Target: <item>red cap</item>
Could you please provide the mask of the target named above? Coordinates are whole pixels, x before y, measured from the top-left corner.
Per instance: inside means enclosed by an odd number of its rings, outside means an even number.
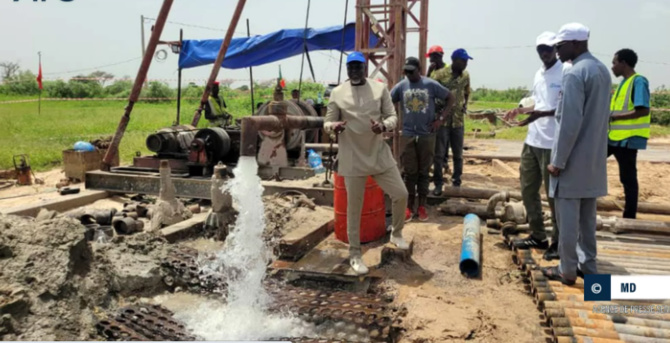
[[[428,52],[426,55],[426,57],[430,57],[428,56],[433,53],[437,53],[444,54],[443,48],[442,47],[438,45],[435,45],[430,47]]]
[[[218,81],[214,81],[214,83],[213,84],[218,86],[219,84],[220,86],[220,82]]]

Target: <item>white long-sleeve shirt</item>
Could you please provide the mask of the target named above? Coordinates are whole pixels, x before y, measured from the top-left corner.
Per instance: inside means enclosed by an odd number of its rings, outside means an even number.
[[[338,149],[338,168],[337,173],[343,176],[366,176],[380,174],[397,165],[389,146],[384,140],[382,134],[375,134],[371,129],[371,120],[383,122],[388,132],[397,126],[397,117],[391,97],[386,85],[375,80],[367,79],[365,84],[360,86],[354,86],[348,81],[337,87],[332,91],[326,113],[324,128],[326,132],[333,132],[333,122],[346,121],[345,131],[339,134]]]

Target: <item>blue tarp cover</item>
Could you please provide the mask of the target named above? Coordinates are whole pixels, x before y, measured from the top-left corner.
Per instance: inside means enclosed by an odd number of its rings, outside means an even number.
[[[293,56],[302,54],[304,49],[303,44],[305,29],[285,29],[264,35],[232,39],[222,66],[229,69],[236,69],[262,65],[284,59]],[[214,63],[222,43],[222,39],[215,40],[184,40],[179,59],[179,68],[191,68]],[[341,50],[343,26],[339,25],[320,29],[307,28],[307,47],[309,51],[324,50]],[[349,23],[344,28],[344,51],[352,51],[355,46],[355,23]],[[370,46],[374,46],[377,42],[377,37],[370,33]]]

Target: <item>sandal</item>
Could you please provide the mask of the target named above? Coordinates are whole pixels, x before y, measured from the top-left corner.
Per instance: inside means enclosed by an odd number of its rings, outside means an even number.
[[[547,268],[542,268],[542,274],[546,277],[551,280],[558,281],[565,285],[574,285],[576,282],[576,280],[568,280],[564,278],[562,272],[561,274],[558,267],[549,267]]]

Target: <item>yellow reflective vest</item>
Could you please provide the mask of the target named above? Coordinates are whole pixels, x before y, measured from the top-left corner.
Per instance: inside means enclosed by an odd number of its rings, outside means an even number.
[[[214,115],[221,115],[225,114],[223,108],[219,102],[216,98],[210,95],[208,99],[208,102],[213,116]]]
[[[643,117],[634,119],[618,120],[610,122],[609,135],[609,139],[613,141],[619,141],[636,136],[643,137],[648,139],[650,136],[650,114]],[[611,115],[626,113],[633,111],[635,107],[632,98],[633,83],[638,74],[634,74],[619,85],[618,89],[612,98],[610,107]]]

